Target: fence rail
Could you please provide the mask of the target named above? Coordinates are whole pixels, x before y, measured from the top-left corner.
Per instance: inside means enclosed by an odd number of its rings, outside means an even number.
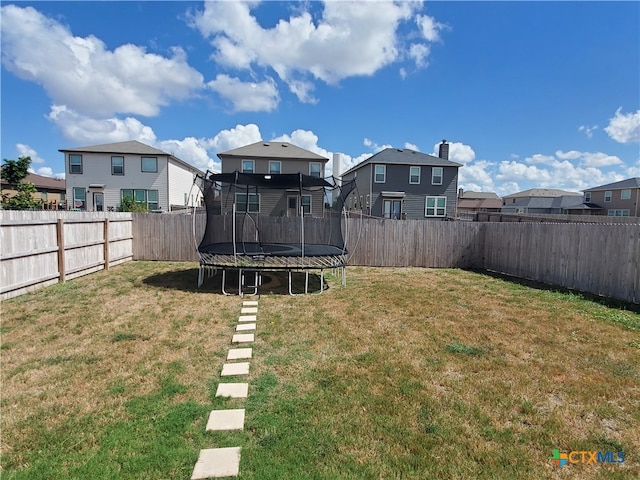
[[[640,304],[640,224],[605,224],[486,222],[443,222],[351,218],[343,221],[349,264],[367,266],[409,266],[443,268],[468,268],[493,271],[521,278],[552,284]],[[45,285],[91,272],[127,260],[198,261],[197,248],[206,226],[206,215],[130,214],[105,213],[98,217],[62,217],[63,221],[35,217],[22,223],[1,213],[2,266],[2,295],[20,293],[39,285]],[[264,217],[259,220],[260,229],[269,229],[269,236],[295,238],[300,227],[300,219],[281,217]],[[306,243],[324,243],[327,237],[328,220],[307,218],[304,226]],[[223,238],[231,228],[229,215],[212,217]],[[243,230],[241,234],[251,236],[252,232]]]
[[[0,238],[2,253],[0,257],[0,298],[4,299],[23,294],[32,290],[104,269],[132,259],[133,253],[132,219],[130,214],[114,213],[92,214],[73,212],[58,212],[52,211],[22,212],[2,211],[0,215]]]
[[[468,268],[492,271],[637,303],[640,303],[640,224],[556,224],[504,222],[436,222],[417,220],[392,220],[364,218],[349,218],[343,226],[350,265],[375,266],[409,266],[443,268]],[[134,260],[174,260],[197,261],[196,246],[204,234],[206,216],[134,214]],[[321,219],[305,219],[305,238],[307,243],[322,243],[328,223]],[[264,228],[278,229],[284,238],[299,229],[299,219],[277,217]],[[212,217],[222,234],[229,227],[229,216]],[[278,234],[270,230],[270,235]]]

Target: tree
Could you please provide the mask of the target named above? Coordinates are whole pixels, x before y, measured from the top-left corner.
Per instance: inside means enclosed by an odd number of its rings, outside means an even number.
[[[139,212],[144,213],[148,212],[146,204],[142,203],[135,202],[133,198],[126,196],[122,198],[121,203],[116,210],[119,212]]]
[[[4,164],[2,167],[2,176],[12,189],[18,191],[14,196],[2,193],[2,208],[9,210],[21,210],[37,208],[41,207],[41,200],[33,198],[32,194],[38,191],[32,183],[25,180],[28,174],[28,169],[31,163],[31,158],[27,156],[21,157],[17,160],[4,159]]]

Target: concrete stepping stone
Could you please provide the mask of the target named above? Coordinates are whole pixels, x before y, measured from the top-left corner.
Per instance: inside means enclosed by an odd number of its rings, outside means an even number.
[[[220,431],[239,430],[243,430],[244,426],[245,413],[245,409],[230,409],[228,410],[215,410],[210,413],[206,428],[206,431]]]
[[[241,362],[235,363],[223,364],[221,375],[222,376],[247,375],[249,372],[250,364],[247,362]]]
[[[244,307],[258,306],[258,301],[250,301],[246,300],[242,302]]]
[[[256,315],[246,315],[242,316],[243,315],[239,316],[239,322],[256,322],[257,320],[257,319]]]
[[[198,480],[212,478],[218,478],[234,476],[238,476],[239,470],[241,447],[229,447],[223,448],[204,449],[200,451],[199,457],[195,465],[191,478],[191,480]]]
[[[248,394],[248,383],[220,383],[217,388],[216,397],[244,398],[246,398]]]
[[[228,351],[227,360],[248,359],[252,359],[252,348],[237,348],[235,349],[231,349]]]
[[[236,328],[236,332],[249,331],[255,331],[256,329],[256,324],[254,323],[245,323],[243,324],[238,324]]]
[[[232,338],[232,343],[243,343],[254,342],[255,338],[254,334],[234,334]]]
[[[243,307],[240,313],[243,314],[257,314],[258,310],[257,307]]]

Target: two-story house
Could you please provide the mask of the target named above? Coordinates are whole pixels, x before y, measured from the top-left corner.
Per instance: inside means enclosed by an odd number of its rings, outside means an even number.
[[[84,211],[97,211],[116,210],[120,205],[123,198],[130,198],[146,207],[150,211],[171,211],[173,207],[196,206],[201,205],[202,192],[193,185],[195,176],[204,174],[203,172],[171,154],[136,141],[114,143],[58,150],[65,154],[66,185],[69,208]]]
[[[274,175],[281,174],[300,174],[324,179],[327,158],[287,142],[262,141],[217,154],[221,161],[222,174],[236,172],[254,174]],[[221,192],[221,210],[223,214],[230,212],[235,201],[238,211],[267,215],[282,216],[297,216],[302,212],[306,215],[317,217],[323,216],[325,201],[325,193],[322,188],[304,191],[292,188],[286,190],[268,189],[255,187]]]
[[[584,195],[583,200],[585,204],[593,205],[592,212],[596,214],[612,216],[640,216],[640,177],[635,177],[624,180],[584,190]]]
[[[342,176],[343,181],[355,180],[358,188],[347,200],[347,208],[360,209],[371,216],[395,219],[424,219],[441,220],[455,217],[457,201],[457,185],[459,164],[448,160],[449,145],[444,140],[439,147],[439,156],[437,157],[409,149],[387,148],[346,171]]]

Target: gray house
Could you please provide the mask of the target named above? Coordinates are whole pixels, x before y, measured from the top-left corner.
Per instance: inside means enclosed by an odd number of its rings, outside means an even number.
[[[325,178],[325,166],[328,159],[312,152],[286,142],[269,142],[262,141],[217,154],[221,161],[221,173],[230,173],[234,172],[271,175],[276,174],[295,174],[300,173],[314,177]],[[301,211],[307,216],[322,217],[324,212],[325,196],[322,188],[302,192],[293,188],[287,191],[263,189],[239,190],[231,192],[221,191],[221,210],[223,214],[230,212],[234,201],[240,211],[265,215],[284,216],[299,216]]]
[[[613,216],[640,216],[640,177],[635,177],[624,180],[584,190],[584,203],[591,206],[590,210],[593,214]]]
[[[566,214],[568,210],[582,203],[582,196],[578,193],[555,189],[535,188],[508,195],[503,197],[503,206],[500,212],[507,213],[546,214]]]
[[[459,164],[448,160],[449,145],[444,141],[440,144],[438,157],[407,149],[387,148],[348,170],[342,175],[343,181],[356,180],[357,189],[347,200],[346,208],[359,209],[371,216],[396,219],[421,219],[442,220],[455,217],[457,201],[457,185]]]

